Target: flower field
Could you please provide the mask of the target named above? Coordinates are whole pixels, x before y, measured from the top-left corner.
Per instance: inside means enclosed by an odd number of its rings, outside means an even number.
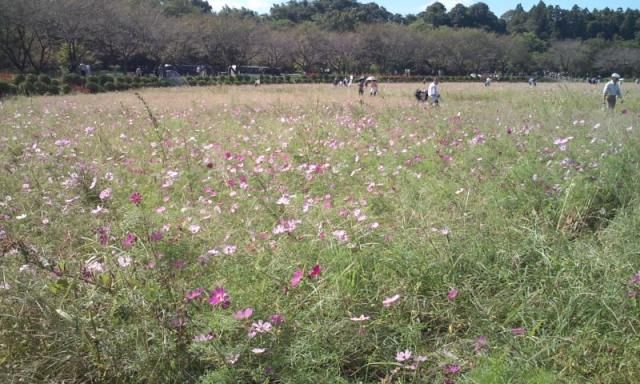
[[[381,84],[379,96],[358,98],[357,89],[317,85],[226,86],[154,89],[106,94],[4,99],[0,101],[0,380],[7,383],[633,383],[640,374],[640,169],[640,87],[625,84],[625,101],[614,113],[601,109],[601,87],[584,84],[495,84],[443,83],[440,107],[417,104],[412,94],[420,84]]]

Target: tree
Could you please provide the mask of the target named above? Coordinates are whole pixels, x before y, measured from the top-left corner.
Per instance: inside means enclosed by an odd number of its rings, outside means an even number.
[[[442,26],[446,26],[450,25],[449,17],[447,13],[446,8],[443,4],[439,2],[435,2],[426,8],[425,12],[419,14],[427,24],[429,24],[436,28]]]

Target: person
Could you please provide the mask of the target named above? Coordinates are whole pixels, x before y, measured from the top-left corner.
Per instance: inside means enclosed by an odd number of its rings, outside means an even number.
[[[439,85],[439,78],[436,76],[433,81],[434,82],[431,82],[428,88],[428,97],[430,100],[430,104],[433,105],[439,105],[440,94]]]
[[[361,80],[360,78],[358,89],[359,96],[363,96],[364,92],[365,83],[365,79],[363,77]]]
[[[135,73],[136,77],[142,77],[143,73],[143,71],[141,67],[139,65],[136,69]]]
[[[484,86],[486,87],[490,86],[492,81],[491,77],[487,77],[485,81]]]
[[[378,92],[378,84],[376,80],[372,80],[371,82],[370,80],[370,95],[372,96],[376,96]]]
[[[603,104],[606,104],[609,109],[614,109],[615,107],[617,98],[620,98],[622,104],[623,99],[619,83],[620,75],[614,72],[611,76],[611,80],[605,84],[603,91]]]

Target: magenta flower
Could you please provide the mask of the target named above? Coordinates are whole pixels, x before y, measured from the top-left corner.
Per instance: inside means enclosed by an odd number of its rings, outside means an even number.
[[[457,289],[453,288],[448,292],[447,297],[449,301],[454,301],[457,297],[459,293],[459,292]]]
[[[209,297],[209,303],[214,306],[220,305],[225,310],[230,304],[230,298],[228,294],[223,287],[217,287],[212,291],[210,292]]]
[[[629,283],[631,285],[640,285],[640,272],[639,272],[635,274],[634,274],[632,278]]]
[[[233,317],[237,320],[242,320],[247,319],[251,317],[253,313],[253,308],[246,308],[241,310],[234,312]]]
[[[137,239],[136,235],[132,233],[128,233],[124,239],[122,240],[122,244],[124,248],[128,248],[132,247],[137,240]]]
[[[294,288],[298,286],[302,279],[305,271],[299,269],[295,271],[290,281],[292,288]]]
[[[163,233],[160,231],[153,231],[150,235],[150,240],[153,241],[161,241],[163,238]]]
[[[511,333],[516,336],[521,336],[525,334],[526,332],[526,328],[522,327],[516,327],[511,329]]]
[[[457,364],[448,364],[444,366],[443,370],[445,374],[449,375],[453,375],[457,374],[461,371],[461,367]]]
[[[313,279],[318,277],[321,273],[321,268],[319,264],[317,264],[313,266],[312,270],[309,274],[309,278]]]
[[[283,324],[285,320],[284,321],[284,316],[281,314],[272,314],[269,319],[272,324],[277,326]]]
[[[141,203],[142,199],[142,195],[138,192],[134,192],[130,195],[129,199],[133,204],[138,205]]]
[[[487,337],[485,336],[480,336],[475,340],[474,345],[474,349],[475,353],[480,353],[483,349],[487,348],[488,344]]]
[[[185,296],[185,298],[187,301],[191,301],[199,297],[204,293],[204,289],[202,288],[196,288],[196,289],[189,291]]]

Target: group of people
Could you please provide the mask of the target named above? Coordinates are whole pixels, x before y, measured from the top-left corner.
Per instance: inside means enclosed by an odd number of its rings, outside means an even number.
[[[418,89],[415,94],[416,99],[420,102],[427,102],[431,105],[435,106],[439,105],[440,97],[439,78],[436,76],[426,88]],[[425,79],[422,84],[426,85],[429,79]]]

